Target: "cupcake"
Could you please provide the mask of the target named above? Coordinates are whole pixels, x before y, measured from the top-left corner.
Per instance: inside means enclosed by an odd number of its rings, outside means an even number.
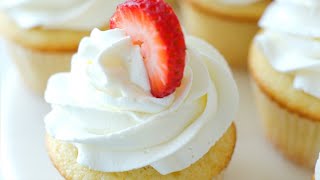
[[[224,55],[231,66],[241,68],[246,67],[248,51],[250,43],[258,28],[257,23],[266,6],[271,1],[267,0],[210,0],[212,1],[204,0],[182,0],[180,3],[180,8],[184,25],[187,31],[193,35],[200,37],[211,43],[213,45]]]
[[[256,37],[251,48],[249,62],[250,69],[253,81],[254,91],[265,131],[268,138],[286,157],[297,163],[309,168],[313,168],[320,150],[320,85],[319,81],[320,73],[320,44],[319,40],[320,36],[320,26],[318,22],[320,15],[319,11],[320,5],[319,1],[315,0],[303,1],[281,0],[277,0],[268,7],[260,22],[262,30]]]
[[[123,2],[123,0],[99,1],[101,0],[81,1],[74,0],[70,1],[49,1],[27,0],[22,1],[14,0],[6,0],[0,2],[0,33],[6,40],[6,50],[16,65],[22,77],[28,86],[36,92],[42,94],[46,86],[47,80],[49,76],[55,73],[70,70],[70,61],[72,56],[77,50],[79,42],[84,36],[89,35],[91,30],[96,27],[108,29],[105,25],[105,21],[111,17],[113,10],[117,4]]]
[[[238,101],[237,87],[230,71],[222,56],[212,47],[203,41],[191,36],[184,37],[178,20],[172,9],[162,0],[128,0],[118,7],[110,22],[111,29],[106,31],[93,30],[90,36],[81,40],[78,52],[73,56],[70,73],[58,73],[49,79],[45,95],[46,101],[52,104],[52,110],[45,118],[45,123],[47,134],[46,142],[49,156],[57,170],[67,179],[220,179],[232,156],[236,142],[236,128],[232,121],[235,117]]]

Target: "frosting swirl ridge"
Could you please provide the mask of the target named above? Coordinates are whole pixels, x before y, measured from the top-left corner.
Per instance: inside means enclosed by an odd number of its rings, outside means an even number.
[[[237,88],[226,63],[218,52],[206,43],[194,37],[186,37],[188,49],[187,54],[187,64],[181,86],[172,94],[164,98],[156,98],[151,95],[148,78],[141,55],[139,46],[133,45],[130,37],[121,29],[102,31],[95,29],[90,36],[81,41],[78,53],[73,56],[71,72],[56,74],[50,78],[45,96],[47,102],[51,103],[53,110],[46,116],[45,121],[47,133],[56,139],[69,142],[76,146],[78,150],[77,162],[92,169],[107,172],[120,172],[139,168],[150,165],[162,174],[166,174],[184,169],[201,158],[219,139],[229,127],[234,117],[238,101]]]

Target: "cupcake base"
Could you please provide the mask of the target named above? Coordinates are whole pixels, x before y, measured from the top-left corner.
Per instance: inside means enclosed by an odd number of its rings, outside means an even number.
[[[307,118],[304,118],[297,115],[280,106],[264,94],[254,82],[253,84],[254,94],[255,96],[259,112],[261,116],[264,129],[267,137],[276,148],[286,157],[296,163],[305,167],[312,169],[315,167],[315,163],[318,157],[318,153],[320,150],[320,122],[315,122]]]
[[[19,72],[22,78],[27,85],[29,87],[38,94],[43,95],[44,91],[46,87],[48,78],[52,75],[58,72],[65,72],[70,70],[70,64],[71,58],[74,52],[44,52],[26,48],[12,42],[6,41],[6,51],[9,56],[16,65]]]
[[[242,68],[246,67],[247,63],[248,54],[248,50],[252,39],[258,30],[257,21],[259,20],[249,20],[240,18],[236,19],[232,17],[228,17],[220,14],[213,11],[209,11],[199,6],[194,2],[190,2],[190,0],[186,0],[180,2],[180,8],[184,25],[187,31],[191,34],[199,37],[209,42],[221,52],[224,56],[231,67]]]
[[[183,180],[187,179],[192,180],[192,179],[197,180],[201,179],[206,180],[219,180],[223,178],[223,171],[228,165],[233,154],[236,142],[236,128],[233,123],[223,136],[209,151],[206,155],[186,169],[166,175],[162,175],[149,166],[134,170],[123,172],[119,172],[111,173],[94,171],[80,165],[76,162],[77,154],[77,149],[73,145],[59,141],[47,136],[46,140],[48,153],[52,162],[62,176],[68,179],[138,179],[179,179]]]

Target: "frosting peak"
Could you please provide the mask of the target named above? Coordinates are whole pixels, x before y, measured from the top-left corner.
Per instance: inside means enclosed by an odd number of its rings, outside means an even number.
[[[81,41],[78,53],[73,56],[71,72],[56,74],[50,78],[45,95],[46,101],[52,104],[52,111],[46,116],[45,121],[47,133],[57,139],[71,143],[78,148],[77,162],[92,169],[107,172],[120,172],[144,167],[149,165],[162,174],[166,174],[184,169],[201,158],[208,151],[230,126],[236,110],[238,101],[237,88],[226,63],[218,52],[207,44],[198,39],[191,37],[186,38],[188,48],[187,55],[187,63],[181,86],[172,94],[164,98],[154,98],[150,92],[150,87],[140,52],[140,47],[132,44],[131,39],[120,28],[107,31],[94,30],[90,37],[85,38]]]
[[[2,0],[0,3],[0,8],[8,14],[17,24],[23,28],[43,27],[49,29],[58,29],[85,30],[90,31],[94,28],[103,26],[107,20],[111,17],[116,5],[125,1],[123,0],[53,0]]]

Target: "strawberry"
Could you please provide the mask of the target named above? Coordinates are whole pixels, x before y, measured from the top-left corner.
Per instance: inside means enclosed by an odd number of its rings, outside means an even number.
[[[178,19],[172,8],[162,0],[127,0],[126,2],[118,6],[116,11],[110,21],[110,29],[118,28],[123,29],[132,39],[134,44],[141,46],[141,52],[148,75],[151,88],[152,95],[158,98],[162,98],[171,94],[181,85],[185,66],[186,48],[183,32]]]

